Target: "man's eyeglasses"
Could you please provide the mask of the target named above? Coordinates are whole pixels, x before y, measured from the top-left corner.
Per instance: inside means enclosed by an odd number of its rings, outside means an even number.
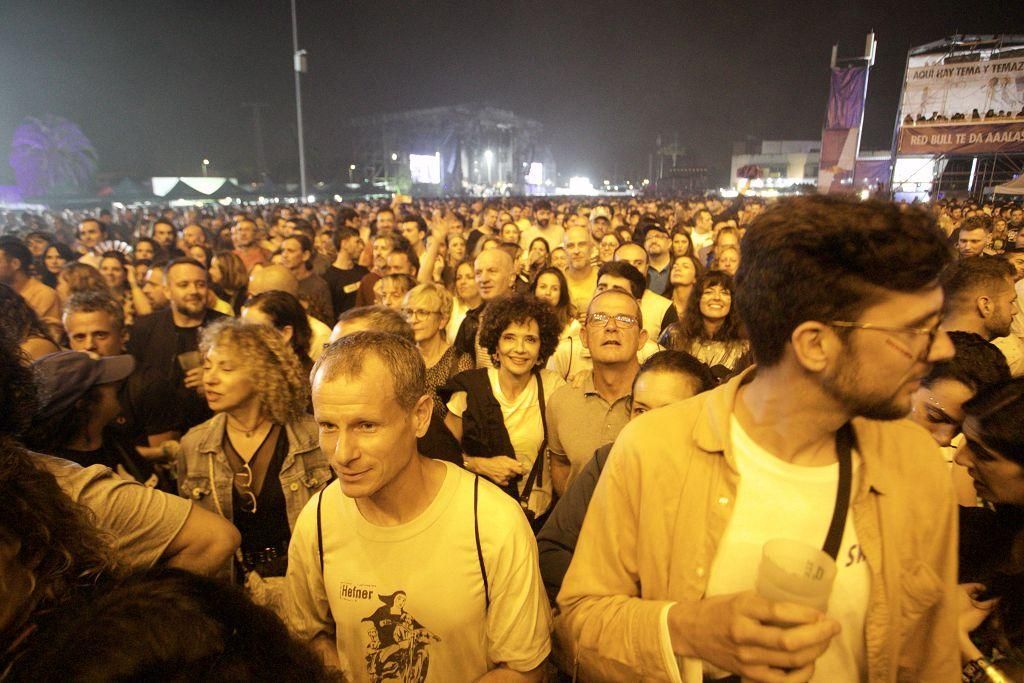
[[[409,309],[403,308],[401,311],[402,316],[407,319],[417,320],[419,321],[426,320],[429,316],[440,313],[438,311],[433,311],[422,309]]]
[[[257,511],[257,499],[255,494],[252,489],[254,475],[249,463],[244,463],[242,469],[235,473],[236,490],[242,497],[240,504],[243,511],[253,514]]]
[[[930,356],[933,346],[940,330],[941,320],[933,326],[928,328],[922,328],[898,326],[891,326],[869,323],[842,321],[832,321],[828,323],[830,326],[844,328],[881,331],[887,333],[922,335],[927,337],[927,344],[922,353],[915,355],[904,344],[894,345],[898,350],[912,360],[924,359]]]
[[[610,320],[614,319],[618,328],[629,329],[638,325],[638,318],[627,314],[610,315],[605,313],[596,312],[590,314],[587,319],[588,324],[601,328],[606,327]]]

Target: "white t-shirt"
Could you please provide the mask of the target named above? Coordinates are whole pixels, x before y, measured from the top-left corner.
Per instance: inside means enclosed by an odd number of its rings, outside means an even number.
[[[531,242],[538,237],[544,238],[548,245],[550,251],[562,246],[565,231],[562,226],[551,222],[546,228],[542,228],[538,225],[533,225],[521,232],[520,244],[523,249],[528,251]]]
[[[514,457],[529,471],[533,466],[543,439],[543,426],[537,393],[537,382],[532,379],[518,396],[512,399],[507,398],[500,387],[497,368],[488,368],[488,377],[493,395],[501,407],[504,423],[514,450]],[[552,488],[547,461],[542,463],[540,483],[535,483],[529,502],[530,509],[537,514],[543,514],[550,506],[552,498]],[[543,368],[540,372],[544,388],[545,401],[549,400],[554,390],[566,383],[560,376]],[[456,416],[461,418],[467,407],[467,393],[461,391],[453,393],[446,407]],[[527,477],[523,476],[519,483],[520,492],[525,485]]]
[[[369,523],[335,481],[324,490],[321,512],[325,566],[321,575],[317,546],[317,497],[312,498],[299,516],[291,539],[284,601],[288,624],[301,639],[310,640],[320,633],[334,633],[340,660],[349,681],[400,680],[423,682],[473,681],[500,663],[522,672],[539,666],[550,652],[550,613],[539,572],[535,540],[524,515],[514,500],[484,480],[480,480],[477,516],[491,602],[488,609],[474,532],[474,475],[446,462],[445,480],[433,501],[415,520],[390,528]]]
[[[838,482],[838,463],[820,467],[797,466],[776,458],[752,441],[733,416],[731,420],[731,438],[739,479],[733,513],[719,544],[710,571],[706,593],[707,597],[750,590],[754,587],[764,543],[775,538],[795,539],[820,548],[825,541],[834,509]],[[842,629],[816,663],[812,681],[867,681],[864,629],[870,590],[870,570],[860,550],[852,514],[848,514],[837,561],[838,570],[829,603],[828,614],[840,622]],[[860,459],[855,452],[853,478],[855,491]]]

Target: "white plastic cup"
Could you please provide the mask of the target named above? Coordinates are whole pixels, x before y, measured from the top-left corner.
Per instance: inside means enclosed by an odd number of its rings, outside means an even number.
[[[802,542],[789,539],[775,539],[765,543],[755,586],[756,592],[762,597],[774,602],[790,602],[810,607],[826,613],[837,570],[835,560],[820,549]]]

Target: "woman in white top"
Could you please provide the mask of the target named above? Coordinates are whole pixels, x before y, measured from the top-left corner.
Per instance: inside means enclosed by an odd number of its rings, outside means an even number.
[[[532,296],[517,294],[490,303],[480,331],[480,344],[493,356],[494,368],[482,368],[459,373],[444,390],[449,411],[444,422],[463,446],[465,467],[472,472],[488,478],[522,502],[525,498],[533,520],[540,520],[550,507],[552,494],[550,476],[544,456],[546,441],[544,407],[552,392],[565,382],[557,375],[543,367],[557,346],[560,327],[552,307]]]

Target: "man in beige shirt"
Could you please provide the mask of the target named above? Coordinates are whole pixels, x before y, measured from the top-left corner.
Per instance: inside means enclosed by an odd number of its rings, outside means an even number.
[[[616,442],[587,513],[578,545],[558,598],[562,612],[557,629],[564,647],[574,652],[582,677],[594,680],[666,680],[696,682],[733,673],[751,681],[937,681],[958,679],[956,510],[948,472],[934,442],[918,427],[900,419],[909,412],[911,396],[934,363],[951,357],[952,345],[940,328],[943,294],[937,278],[951,256],[931,216],[884,203],[815,196],[781,201],[749,227],[737,283],[737,307],[750,333],[757,368],[692,399],[647,413],[625,427]],[[778,537],[828,549],[839,562],[827,610],[766,599],[754,590],[763,544]]]

